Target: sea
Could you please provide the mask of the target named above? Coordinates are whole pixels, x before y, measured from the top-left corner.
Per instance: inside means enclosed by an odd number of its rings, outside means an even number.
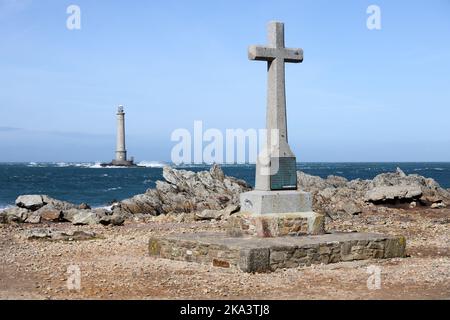
[[[163,180],[162,169],[168,163],[144,161],[139,163],[140,168],[124,168],[112,167],[104,168],[98,163],[37,163],[33,162],[25,163],[0,163],[0,210],[13,206],[15,200],[19,195],[28,194],[45,194],[57,199],[63,200],[78,204],[87,203],[93,207],[105,207],[116,201],[122,200],[144,192],[149,188],[154,188],[157,180]],[[342,176],[348,179],[371,179],[380,173],[395,171],[398,166],[407,174],[417,174],[435,179],[443,188],[450,188],[450,162],[440,163],[436,162],[430,163],[298,163],[297,168],[303,172],[325,178],[330,175]],[[254,179],[255,166],[250,164],[221,166],[226,175],[242,179],[253,185]],[[208,170],[210,165],[182,165],[175,168],[196,171]]]

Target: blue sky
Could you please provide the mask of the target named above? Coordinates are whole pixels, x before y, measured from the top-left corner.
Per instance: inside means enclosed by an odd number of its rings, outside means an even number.
[[[202,120],[205,128],[264,128],[266,95],[266,66],[262,63],[247,60],[247,47],[252,44],[266,44],[266,23],[271,20],[285,21],[287,46],[304,48],[304,63],[287,65],[287,106],[290,143],[299,161],[450,161],[450,0],[410,1],[242,1],[224,0],[208,1],[0,0],[0,161],[84,161],[111,160],[115,146],[115,111],[118,104],[125,104],[128,137],[127,150],[139,160],[170,160],[170,152],[175,143],[169,140],[172,131],[178,128],[192,129],[195,120]],[[66,9],[71,3],[81,7],[81,30],[68,30]],[[375,4],[381,8],[381,30],[367,30],[367,6]]]

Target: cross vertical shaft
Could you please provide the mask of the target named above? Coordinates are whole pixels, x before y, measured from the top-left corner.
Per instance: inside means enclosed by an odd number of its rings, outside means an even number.
[[[280,22],[270,22],[268,28],[268,46],[251,46],[249,49],[249,60],[267,61],[268,65],[267,104],[266,122],[267,136],[267,142],[266,149],[263,156],[258,159],[255,186],[256,190],[274,190],[297,189],[295,162],[296,162],[295,156],[288,145],[285,84],[285,63],[289,62],[298,63],[303,61],[303,49],[291,49],[285,48],[284,37],[284,24]]]

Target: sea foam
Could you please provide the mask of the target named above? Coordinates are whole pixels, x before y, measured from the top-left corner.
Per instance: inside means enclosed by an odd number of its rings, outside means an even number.
[[[155,161],[142,161],[137,164],[139,166],[151,168],[161,168],[167,165],[166,163]]]

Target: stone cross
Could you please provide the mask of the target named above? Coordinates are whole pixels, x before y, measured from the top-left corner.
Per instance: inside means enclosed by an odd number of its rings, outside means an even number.
[[[267,113],[266,118],[267,140],[266,148],[260,156],[257,163],[256,174],[255,189],[264,191],[277,190],[297,190],[296,164],[296,159],[288,144],[286,106],[285,79],[285,62],[298,63],[303,62],[303,50],[298,48],[294,49],[285,48],[284,35],[284,24],[280,22],[270,22],[268,26],[268,46],[249,46],[248,56],[250,60],[268,61]]]

